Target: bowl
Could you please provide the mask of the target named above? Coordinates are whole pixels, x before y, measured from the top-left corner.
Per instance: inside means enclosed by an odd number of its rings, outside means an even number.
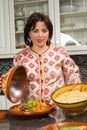
[[[73,12],[77,10],[78,6],[75,4],[70,5],[72,4],[62,4],[60,7],[60,11],[61,13],[68,12]]]
[[[2,111],[0,113],[0,119],[2,119],[6,118],[6,112]]]
[[[26,45],[22,45],[24,44],[16,46],[16,49],[22,48],[26,48]]]
[[[19,25],[21,26],[17,26],[17,31],[24,31],[24,25]]]
[[[17,20],[16,23],[16,25],[24,25],[24,20]]]
[[[74,116],[79,115],[85,112],[87,108],[87,88],[87,84],[79,83],[81,84],[73,85],[68,85],[60,88],[54,91],[51,96],[52,99],[57,106],[63,109],[68,112],[69,115]],[[85,95],[86,97],[82,99],[83,95]],[[62,95],[62,99],[61,101],[60,95]],[[64,95],[65,93],[65,97]],[[67,93],[67,97],[66,95]]]
[[[15,103],[19,101],[22,97],[24,93],[26,87],[27,81],[27,76],[25,67],[21,66],[15,66],[13,67],[7,71],[8,72],[4,75],[3,79],[2,84],[3,91],[6,97],[13,103]]]
[[[15,0],[18,1],[25,1],[23,0]]]

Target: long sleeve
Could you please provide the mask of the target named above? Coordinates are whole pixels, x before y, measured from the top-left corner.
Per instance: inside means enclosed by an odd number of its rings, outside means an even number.
[[[69,53],[65,51],[67,50],[63,50],[63,55],[64,55],[66,56],[63,57],[62,66],[63,71],[65,80],[65,83],[66,85],[71,84],[81,83],[80,74],[79,68],[75,63],[74,61],[68,54]],[[64,54],[66,54],[68,55],[66,55]]]

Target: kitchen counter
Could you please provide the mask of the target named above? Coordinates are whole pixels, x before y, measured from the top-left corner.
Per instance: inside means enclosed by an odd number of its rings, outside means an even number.
[[[17,117],[13,115],[10,114],[9,111],[6,110],[6,117],[5,119],[1,119],[0,122],[0,130],[41,130],[41,127],[43,127],[49,124],[55,123],[55,119],[48,116],[49,115],[44,115],[44,116],[37,118],[39,117],[37,117],[33,119],[28,117],[29,118],[23,118]],[[69,122],[74,121],[83,122],[87,122],[87,110],[85,113],[79,116],[75,117],[70,117],[67,113],[66,118],[63,122]]]

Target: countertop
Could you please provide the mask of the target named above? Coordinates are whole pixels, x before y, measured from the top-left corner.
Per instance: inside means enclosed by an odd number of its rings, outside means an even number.
[[[6,117],[5,119],[1,119],[0,122],[0,130],[41,130],[41,128],[49,124],[51,124],[56,122],[54,118],[52,118],[47,115],[41,116],[42,117],[38,117],[32,118],[34,119],[27,117],[29,118],[25,118],[17,117],[15,116],[10,114],[9,111],[6,110],[2,110],[6,112]],[[85,112],[84,113],[84,114],[74,117],[70,117],[67,113],[65,120],[62,122],[70,122],[74,121],[81,122],[87,122],[87,111]]]

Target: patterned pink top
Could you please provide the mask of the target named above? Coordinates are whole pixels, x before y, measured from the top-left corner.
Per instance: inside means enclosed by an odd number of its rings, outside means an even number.
[[[60,87],[64,86],[65,85],[76,83],[80,83],[81,82],[80,79],[79,71],[78,67],[70,57],[68,53],[63,47],[59,46],[50,46],[49,49],[42,54],[40,55],[33,51],[29,48],[27,48],[20,52],[15,55],[13,62],[15,66],[18,65],[24,65],[22,66],[26,67],[27,73],[28,85],[27,85],[25,94],[23,98],[23,102],[28,101],[31,97],[38,100],[43,100],[44,102],[52,104],[53,103],[51,99],[51,95],[53,91]]]

